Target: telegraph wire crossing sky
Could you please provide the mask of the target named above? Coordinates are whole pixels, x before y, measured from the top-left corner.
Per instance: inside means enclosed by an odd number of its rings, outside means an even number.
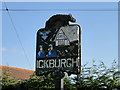
[[[10,14],[7,6],[5,2],[4,1],[5,8],[6,6],[6,10],[8,13],[8,15],[12,24],[14,30],[16,34],[18,40],[23,51],[25,56],[30,68],[32,69],[31,65],[29,61],[29,59],[23,46],[20,38],[16,28],[13,22],[12,18]]]
[[[118,48],[118,37],[118,21],[117,23],[118,17],[118,11],[117,2],[101,2],[103,3],[91,2],[87,3],[87,2],[72,3],[66,2],[62,3],[44,2],[18,2],[20,3],[14,2],[6,2],[7,7],[12,19],[15,26],[17,32],[21,41],[22,45],[24,49],[22,49],[22,48],[19,41],[7,11],[5,11],[6,8],[4,4],[2,4],[2,54],[3,52],[2,59],[2,65],[6,65],[7,62],[9,66],[17,67],[34,70],[35,68],[35,63],[36,43],[36,35],[38,30],[45,27],[45,23],[52,15],[59,14],[67,14],[71,13],[76,20],[78,21],[74,24],[76,24],[80,25],[82,30],[82,62],[81,60],[82,64],[83,65],[89,61],[88,65],[92,65],[92,60],[96,60],[97,64],[99,61],[103,61],[106,65],[106,66],[110,66],[114,59],[118,60],[117,52]],[[29,59],[29,61],[26,58],[25,53],[26,51],[26,54]],[[75,23],[71,23],[69,24],[73,24]],[[29,62],[31,66],[30,68]]]

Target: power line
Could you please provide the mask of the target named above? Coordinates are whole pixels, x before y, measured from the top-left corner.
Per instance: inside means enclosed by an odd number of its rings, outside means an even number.
[[[0,9],[2,11],[9,11],[7,10],[12,11],[120,11],[117,9],[10,9],[6,8],[8,9]]]
[[[26,58],[31,69],[32,69],[32,67],[29,61],[29,59],[23,46],[18,33],[16,28],[14,24],[11,16],[7,7],[6,3],[4,2],[6,9],[6,10],[8,13],[8,15],[10,19],[12,24],[17,37],[20,44],[22,48]]]

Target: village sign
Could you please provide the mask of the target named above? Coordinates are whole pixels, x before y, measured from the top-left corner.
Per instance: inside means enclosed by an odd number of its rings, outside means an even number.
[[[52,23],[53,27],[39,29],[37,33],[37,37],[36,52],[36,75],[46,75],[53,72],[58,72],[63,71],[61,72],[66,72],[70,75],[71,74],[78,74],[80,73],[81,63],[81,29],[79,25],[64,25],[59,23],[63,23],[63,22],[61,18],[67,18],[62,16],[65,16],[66,15],[62,15],[60,16],[62,17],[59,17],[60,20],[57,19],[59,15],[57,17],[57,14],[55,20],[53,15],[52,20],[51,20],[51,17],[46,23],[46,24],[50,23],[50,20],[52,21],[53,20],[55,23],[53,26],[53,22]],[[58,22],[56,22],[54,21],[56,20],[58,20]],[[72,18],[70,19],[75,19],[73,18]],[[58,23],[60,24],[57,24]]]

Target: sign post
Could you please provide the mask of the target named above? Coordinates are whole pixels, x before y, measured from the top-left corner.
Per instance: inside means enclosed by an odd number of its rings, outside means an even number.
[[[64,84],[63,79],[56,79],[55,82],[55,90],[60,90],[64,88]]]
[[[47,30],[45,28],[41,29],[38,30],[37,35],[36,53],[36,75],[38,76],[42,75],[46,75],[50,73],[51,73],[51,77],[55,79],[55,88],[61,90],[61,87],[63,90],[63,77],[65,76],[64,72],[66,72],[69,74],[67,75],[76,74],[80,74],[81,68],[81,29],[79,25],[68,25],[66,26],[62,26],[58,28],[51,28]]]

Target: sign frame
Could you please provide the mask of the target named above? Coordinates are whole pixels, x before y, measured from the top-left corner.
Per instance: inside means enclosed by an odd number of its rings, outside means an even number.
[[[37,53],[38,53],[38,50],[37,49],[38,49],[38,42],[39,42],[39,39],[38,39],[39,37],[38,37],[38,34],[39,34],[40,30],[42,30],[42,29],[41,29],[37,31],[37,39],[36,39],[36,64],[35,67],[36,67],[36,70],[35,71],[36,71],[36,74],[37,76],[46,75],[50,73],[57,71],[59,72],[59,71],[66,72],[68,73],[68,75],[71,75],[71,74],[80,74],[81,71],[81,27],[78,25],[77,24],[74,24],[74,25],[69,25],[69,26],[77,26],[79,28],[79,36],[78,36],[78,39],[79,41],[78,41],[78,56],[79,57],[77,61],[78,61],[78,67],[72,68],[72,71],[69,70],[65,70],[64,68],[53,68],[52,69],[50,68],[50,69],[48,69],[48,71],[43,70],[44,68],[43,69],[38,69],[38,62],[37,62],[38,60],[37,60]],[[45,58],[43,60],[45,60],[45,59],[56,59],[56,57],[55,58]],[[45,40],[42,40],[44,43],[47,43],[47,42],[44,42]],[[76,72],[73,72],[74,71],[74,69],[76,69]],[[62,59],[58,57],[57,59]],[[61,27],[58,29],[58,32]],[[67,60],[67,57],[66,57],[66,60]],[[42,73],[41,70],[43,70]],[[45,29],[43,28],[43,30]],[[42,60],[40,62],[42,62]],[[66,27],[66,26],[65,26]],[[47,40],[47,39],[46,39]],[[51,60],[52,61],[52,60]],[[50,61],[49,61],[50,62]],[[46,62],[45,62],[46,63]]]

